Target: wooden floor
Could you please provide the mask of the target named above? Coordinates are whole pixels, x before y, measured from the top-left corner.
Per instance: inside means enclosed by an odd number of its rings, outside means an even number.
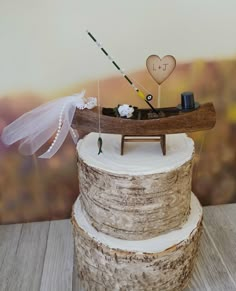
[[[57,291],[78,290],[78,283],[74,263],[74,251],[71,225],[69,220],[45,222],[11,225],[6,225],[0,226],[0,291],[35,291],[39,290],[44,291]],[[185,291],[193,290],[200,291],[208,290],[219,291],[236,290],[236,203],[231,205],[204,207],[204,231],[201,242],[200,253],[197,261],[192,279]]]

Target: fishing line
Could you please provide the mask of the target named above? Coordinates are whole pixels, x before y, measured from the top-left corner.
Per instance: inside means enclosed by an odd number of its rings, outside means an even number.
[[[86,31],[90,38],[94,41],[98,48],[102,49],[101,50],[112,63],[116,68],[122,75],[126,80],[132,87],[136,92],[138,96],[144,100],[149,106],[152,110],[154,112],[158,115],[158,111],[153,107],[149,101],[151,101],[153,98],[154,97],[150,94],[149,94],[145,97],[144,93],[138,88],[135,85],[131,80],[115,61],[102,46],[102,44],[98,42],[92,34],[87,30],[88,31]]]
[[[97,83],[98,99],[98,107],[97,105],[98,109],[98,139],[97,143],[98,149],[98,155],[102,153],[102,145],[103,143],[101,135],[101,112],[100,95],[100,83],[98,79]]]
[[[100,108],[101,110],[100,97],[100,82],[101,81],[97,80],[97,85],[98,101],[98,127],[99,137],[101,137],[101,112]]]

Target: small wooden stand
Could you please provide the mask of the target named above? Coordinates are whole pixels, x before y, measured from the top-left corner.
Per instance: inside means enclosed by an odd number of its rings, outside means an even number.
[[[160,142],[163,155],[166,155],[166,136],[164,135],[144,135],[140,136],[134,135],[122,135],[121,142],[121,155],[125,154],[124,153],[124,143],[127,142]]]

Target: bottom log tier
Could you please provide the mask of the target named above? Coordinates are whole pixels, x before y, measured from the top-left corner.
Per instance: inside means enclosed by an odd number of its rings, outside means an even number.
[[[129,291],[174,290],[183,290],[187,284],[191,274],[198,249],[202,226],[202,208],[193,193],[191,199],[191,211],[187,221],[181,228],[156,237],[151,239],[136,241],[125,240],[114,238],[96,230],[91,225],[87,220],[81,207],[80,197],[78,198],[74,206],[72,216],[73,231],[75,244],[78,274],[80,283],[80,291]]]

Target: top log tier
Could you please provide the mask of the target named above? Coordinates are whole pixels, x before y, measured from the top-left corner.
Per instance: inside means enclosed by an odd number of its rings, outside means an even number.
[[[103,154],[98,155],[97,142],[98,134],[91,133],[78,143],[78,160],[80,191],[82,208],[86,217],[97,230],[117,238],[129,240],[139,240],[151,238],[161,234],[181,227],[188,217],[190,209],[192,163],[194,152],[194,146],[193,141],[184,134],[171,135],[167,135],[167,156],[163,156],[161,150],[160,145],[156,143],[130,143],[126,145],[126,155],[120,156],[120,145],[121,135],[102,134],[103,144]]]

